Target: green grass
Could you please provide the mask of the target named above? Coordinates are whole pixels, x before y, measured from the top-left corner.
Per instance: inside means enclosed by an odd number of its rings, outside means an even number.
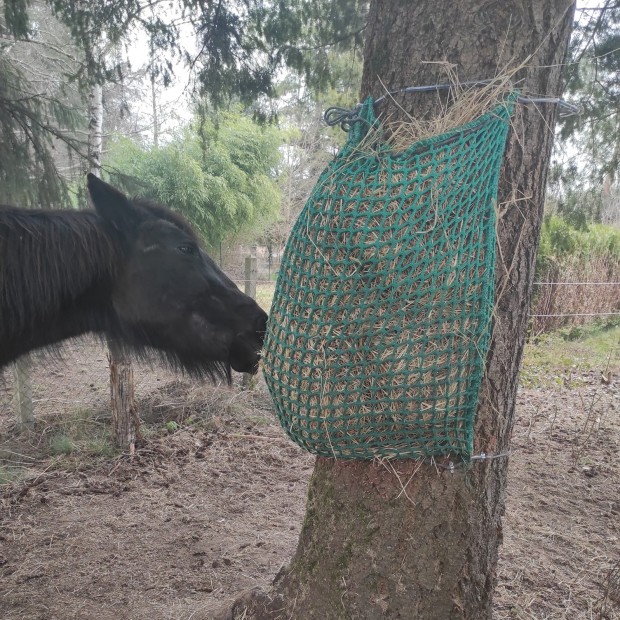
[[[520,382],[525,386],[530,387],[553,384],[565,384],[572,381],[579,381],[581,375],[594,371],[608,371],[617,372],[620,367],[620,326],[587,325],[589,326],[566,328],[540,337],[526,344]]]
[[[63,434],[59,434],[54,436],[50,439],[49,446],[50,451],[52,455],[59,455],[63,454],[66,455],[70,454],[75,450],[75,446],[69,437]]]
[[[23,475],[23,469],[21,468],[0,465],[0,486],[9,484],[18,481]]]
[[[92,411],[85,409],[77,409],[73,411],[58,417],[50,427],[48,446],[50,454],[57,456],[64,455],[103,457],[113,457],[117,452],[112,443],[109,419],[99,420],[95,417]]]
[[[275,282],[273,283],[265,283],[257,285],[256,300],[261,307],[267,312],[269,312],[271,307],[272,302],[275,289]]]

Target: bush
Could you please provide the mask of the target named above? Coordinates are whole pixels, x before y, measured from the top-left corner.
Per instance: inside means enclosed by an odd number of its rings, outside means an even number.
[[[532,331],[535,335],[565,326],[583,325],[599,316],[604,321],[615,318],[604,313],[620,312],[620,297],[616,282],[620,281],[620,229],[599,224],[575,227],[560,216],[553,215],[545,218],[542,229],[541,242],[537,258],[536,277],[537,285],[534,292],[533,311]],[[569,314],[585,316],[552,316]]]
[[[118,138],[112,142],[106,168],[111,181],[130,194],[139,195],[167,205],[187,217],[208,243],[214,246],[228,235],[261,228],[277,217],[280,205],[280,194],[275,181],[275,171],[280,159],[278,131],[271,127],[261,127],[240,114],[229,112],[220,114],[216,120],[205,120],[199,129],[193,126],[187,127],[171,142],[159,148],[145,148],[125,138]]]

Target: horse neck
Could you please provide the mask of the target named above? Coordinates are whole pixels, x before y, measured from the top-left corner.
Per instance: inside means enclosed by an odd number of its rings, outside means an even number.
[[[56,344],[66,338],[77,336],[90,331],[103,332],[112,319],[110,302],[111,286],[117,271],[120,252],[103,228],[97,215],[92,212],[57,212],[4,209],[0,211],[0,333],[0,365],[34,348]]]

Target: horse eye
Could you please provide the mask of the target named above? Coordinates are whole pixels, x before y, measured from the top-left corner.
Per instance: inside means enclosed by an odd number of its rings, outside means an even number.
[[[186,255],[192,255],[194,254],[196,250],[195,246],[194,246],[190,244],[185,244],[178,246],[178,250],[182,253]]]

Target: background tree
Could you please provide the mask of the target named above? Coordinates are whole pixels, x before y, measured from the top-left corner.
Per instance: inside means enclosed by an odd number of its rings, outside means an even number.
[[[0,184],[2,188],[1,202],[34,206],[59,205],[68,200],[64,184],[57,167],[57,162],[63,167],[71,158],[85,151],[85,145],[75,130],[84,126],[84,116],[79,113],[79,106],[74,105],[80,96],[62,77],[78,68],[79,62],[74,49],[61,42],[66,36],[66,29],[53,18],[44,4],[34,2],[30,8],[30,20],[26,18],[11,2],[5,3],[0,0]]]
[[[251,229],[257,231],[264,227],[277,216],[280,204],[280,195],[275,182],[275,176],[280,160],[280,133],[274,126],[260,126],[247,117],[237,112],[220,112],[179,132],[178,136],[164,146],[144,148],[127,139],[119,138],[112,144],[108,159],[108,168],[111,179],[132,194],[137,194],[167,204],[191,220],[207,242],[214,247],[226,237]]]
[[[603,0],[595,6],[586,5],[580,8],[578,18],[575,22],[575,32],[570,45],[570,57],[567,69],[567,90],[574,102],[579,104],[582,110],[581,115],[568,117],[561,122],[560,138],[588,152],[588,156],[580,173],[600,183],[605,174],[616,176],[620,160],[620,2],[616,0]]]
[[[190,71],[195,92],[217,108],[237,102],[254,106],[255,113],[262,116],[269,115],[269,99],[274,93],[274,78],[277,67],[289,67],[305,75],[310,84],[329,84],[331,76],[326,49],[361,40],[365,2],[358,0],[305,0],[294,3],[275,3],[265,0],[245,0],[235,3],[206,3],[201,0],[180,0],[172,3],[126,0],[115,2],[75,2],[71,0],[49,0],[42,2],[65,28],[81,60],[73,69],[63,74],[63,81],[77,84],[80,91],[93,101],[89,121],[96,117],[96,110],[101,108],[99,88],[110,82],[119,82],[131,67],[111,51],[139,34],[146,36],[151,57],[149,75],[160,83],[169,84],[177,65],[182,64]],[[27,150],[29,160],[11,174],[5,174],[6,187],[40,187],[28,197],[42,205],[41,198],[49,193],[49,201],[58,201],[65,180],[57,174],[47,141],[67,120],[69,108],[31,91],[16,65],[5,62],[6,50],[18,39],[32,41],[35,37],[33,4],[12,0],[0,0],[0,69],[4,76],[0,98],[1,146],[8,145],[3,152]],[[183,34],[188,28],[195,33],[195,43],[185,47]],[[18,182],[20,170],[24,171],[31,166],[30,184]],[[97,152],[95,147],[89,158],[96,166]],[[8,160],[2,162],[2,171],[12,169]],[[49,123],[46,119],[58,117],[58,123]]]
[[[282,196],[282,206],[278,219],[266,230],[262,241],[269,246],[283,247],[293,225],[311,192],[317,178],[321,171],[336,154],[346,139],[346,134],[338,127],[328,127],[322,118],[326,108],[332,106],[351,108],[357,103],[361,78],[361,51],[328,50],[330,73],[329,83],[310,88],[302,77],[290,71],[278,82],[274,103],[282,138],[282,162],[278,172],[278,182]]]
[[[616,0],[601,0],[601,3],[589,3],[578,8],[575,30],[570,47],[570,59],[567,68],[567,89],[573,101],[579,104],[582,110],[580,115],[567,117],[560,122],[559,141],[554,157],[553,184],[550,188],[552,200],[550,204],[554,211],[564,216],[571,222],[583,227],[587,221],[620,224],[620,196],[617,185],[620,155],[620,3]]]
[[[291,564],[280,573],[268,597],[255,592],[241,599],[221,617],[233,618],[245,608],[248,618],[437,618],[490,618],[496,564],[501,537],[508,458],[484,460],[450,473],[426,462],[402,461],[387,463],[352,462],[318,458],[309,488],[307,511],[297,551]],[[461,81],[493,77],[504,66],[523,66],[515,77],[520,88],[526,92],[556,96],[561,92],[561,68],[565,59],[575,6],[568,0],[481,3],[476,0],[447,4],[401,0],[388,3],[371,1],[367,28],[361,97],[407,86],[442,82],[436,61],[444,61],[455,67]],[[499,455],[509,450],[518,376],[528,318],[536,251],[541,227],[546,180],[557,110],[553,105],[537,109],[518,106],[506,153],[499,191],[495,321],[475,427],[475,451]],[[441,104],[436,97],[407,95],[385,112],[395,119],[411,113],[417,118],[440,113]]]

